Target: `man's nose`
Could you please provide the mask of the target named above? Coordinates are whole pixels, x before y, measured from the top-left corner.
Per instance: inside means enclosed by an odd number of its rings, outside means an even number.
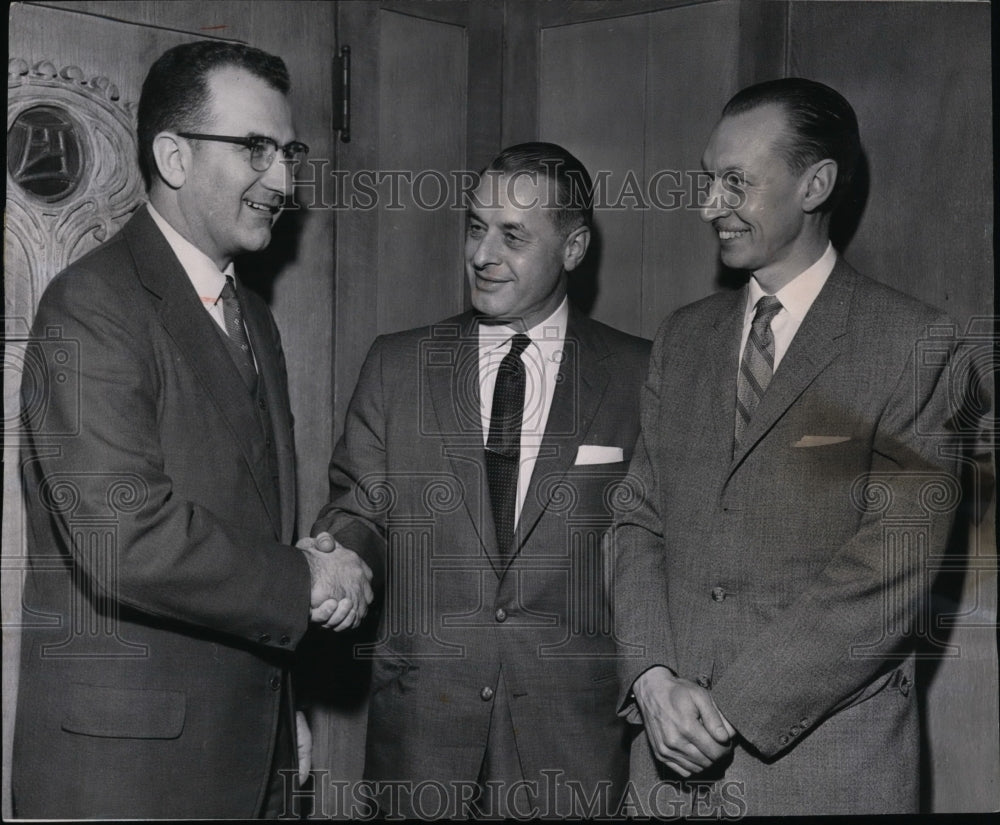
[[[486,232],[478,241],[472,257],[472,261],[475,267],[480,269],[497,262],[497,241],[495,237],[492,233]]]
[[[719,176],[713,176],[709,185],[706,199],[701,205],[699,210],[701,219],[706,222],[710,222],[718,218],[729,214],[731,210],[727,200],[727,193]]]
[[[286,197],[292,194],[294,187],[294,166],[289,163],[282,162],[280,149],[277,156],[270,166],[261,176],[261,183],[268,189]]]

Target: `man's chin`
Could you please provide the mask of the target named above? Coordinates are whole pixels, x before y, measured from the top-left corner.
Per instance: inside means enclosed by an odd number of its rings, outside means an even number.
[[[270,227],[263,227],[251,233],[247,233],[243,239],[244,253],[253,253],[260,252],[266,249],[270,244],[272,235]]]
[[[502,317],[510,310],[507,306],[495,296],[477,289],[473,289],[471,296],[471,303],[474,310],[480,314],[492,317]]]

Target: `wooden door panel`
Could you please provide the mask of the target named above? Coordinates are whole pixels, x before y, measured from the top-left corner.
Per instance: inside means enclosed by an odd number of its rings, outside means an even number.
[[[642,302],[642,278],[643,222],[634,200],[623,196],[627,177],[635,175],[641,187],[644,162],[645,66],[649,32],[647,16],[633,16],[619,19],[549,27],[541,30],[539,69],[539,138],[563,145],[580,159],[593,178],[609,208],[597,207],[591,249],[581,269],[570,275],[571,297],[595,318],[629,332],[638,333]],[[616,205],[621,195],[621,209]]]
[[[465,27],[383,10],[379,16],[379,91],[381,100],[379,130],[379,170],[400,174],[399,203],[389,201],[393,193],[385,186],[379,187],[384,199],[378,208],[380,241],[375,271],[379,292],[377,327],[380,332],[398,330],[433,322],[463,309],[463,273],[461,256],[464,216],[452,194],[453,173],[465,169],[466,149],[467,40]]]

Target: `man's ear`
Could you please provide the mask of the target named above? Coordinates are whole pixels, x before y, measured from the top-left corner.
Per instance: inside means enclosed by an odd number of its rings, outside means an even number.
[[[563,251],[563,267],[566,272],[572,271],[581,263],[585,256],[590,243],[591,231],[587,226],[580,226],[568,234],[564,242]]]
[[[829,159],[824,159],[812,164],[803,175],[806,187],[803,200],[803,209],[807,212],[814,212],[828,200],[832,193],[837,180],[838,168],[836,161]]]
[[[171,132],[161,132],[153,138],[153,155],[159,175],[168,186],[173,189],[179,189],[184,183],[190,169],[191,159],[191,152],[190,145]]]

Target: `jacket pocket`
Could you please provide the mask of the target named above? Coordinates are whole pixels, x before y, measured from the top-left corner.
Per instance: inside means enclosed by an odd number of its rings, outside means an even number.
[[[61,725],[63,731],[95,737],[149,739],[173,739],[179,737],[184,727],[186,696],[179,691],[130,689],[74,683],[71,687],[69,701]]]

